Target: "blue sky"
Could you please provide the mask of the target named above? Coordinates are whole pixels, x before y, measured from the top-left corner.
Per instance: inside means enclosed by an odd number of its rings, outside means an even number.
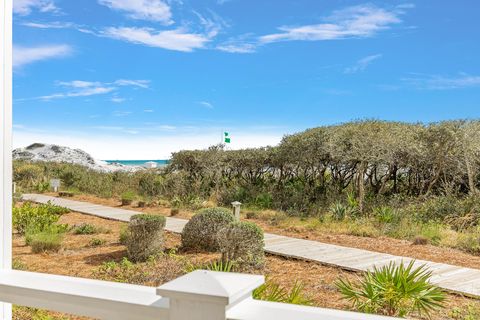
[[[480,3],[475,0],[443,1],[384,1],[256,0],[14,0],[14,146],[23,146],[36,141],[79,147],[102,159],[155,159],[168,157],[171,152],[181,149],[202,148],[219,142],[222,130],[230,131],[232,138],[231,148],[251,147],[277,144],[283,135],[316,126],[366,118],[428,122],[457,118],[478,118],[480,114],[480,42],[478,36]]]

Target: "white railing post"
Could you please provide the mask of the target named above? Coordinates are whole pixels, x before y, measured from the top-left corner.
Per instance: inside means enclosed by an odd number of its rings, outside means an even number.
[[[202,270],[198,270],[176,279],[161,286],[157,290],[157,294],[169,299],[169,320],[225,320],[228,309],[245,300],[251,298],[253,290],[265,282],[263,276],[232,273],[215,272]]]
[[[7,270],[11,268],[12,256],[12,223],[11,212],[12,190],[12,164],[11,160],[12,138],[11,130],[12,126],[12,0],[4,0],[0,6],[0,107],[0,148],[2,152],[0,159],[0,174],[2,181],[0,187],[0,269]],[[10,320],[12,316],[10,304],[0,304],[0,320]]]

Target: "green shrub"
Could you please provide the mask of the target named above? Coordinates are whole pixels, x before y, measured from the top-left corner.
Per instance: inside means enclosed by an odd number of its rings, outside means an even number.
[[[29,202],[25,202],[21,207],[14,207],[12,214],[13,226],[19,234],[25,234],[27,230],[42,231],[50,227],[59,220],[61,214],[68,212],[68,209],[49,204],[34,206]]]
[[[465,213],[462,202],[455,198],[450,196],[440,196],[436,197],[433,197],[421,202],[420,204],[416,205],[409,210],[415,210],[414,214],[416,218],[424,222],[433,221],[431,220],[441,222],[446,218],[450,216],[463,216]]]
[[[126,241],[127,253],[130,260],[136,262],[146,261],[151,256],[159,254],[163,251],[164,239],[163,229],[165,226],[166,220],[164,216],[143,214],[138,214],[131,217],[128,227],[128,235]]]
[[[124,192],[121,196],[122,205],[130,205],[136,198],[136,194],[132,191],[126,191],[128,192]]]
[[[450,226],[455,230],[458,231],[464,231],[479,225],[480,221],[480,210],[478,213],[476,212],[465,214],[467,215],[459,216],[451,215],[447,216],[444,222]]]
[[[127,241],[129,236],[129,230],[127,225],[122,225],[120,229],[119,239],[119,243],[123,245],[127,245]]]
[[[253,299],[275,302],[287,303],[301,305],[312,305],[313,303],[312,299],[307,296],[303,293],[304,289],[304,284],[296,280],[293,286],[289,291],[286,288],[275,282],[267,280],[263,285],[253,291]]]
[[[19,164],[21,165],[14,166],[13,175],[14,181],[21,181],[24,186],[28,188],[34,186],[37,182],[43,178],[43,169],[35,164],[25,163]]]
[[[36,192],[40,193],[44,193],[50,190],[50,184],[47,180],[47,182],[40,182],[36,183],[34,187],[33,188]]]
[[[33,229],[28,229],[26,233],[25,234],[25,239],[26,245],[27,245],[31,246],[34,236],[40,233],[57,234],[62,234],[62,235],[68,231],[70,227],[66,224],[56,224],[45,228],[42,230]]]
[[[268,209],[272,207],[273,205],[273,199],[270,193],[261,193],[255,197],[255,201],[254,202],[256,207],[264,209]]]
[[[178,208],[171,208],[170,212],[170,216],[174,216],[178,215],[180,211],[179,210]]]
[[[264,263],[264,239],[263,230],[255,224],[250,222],[234,222],[221,229],[218,234],[218,241],[219,249],[222,254],[222,261],[226,262],[230,261],[242,267],[244,266],[261,267]]]
[[[93,272],[93,276],[97,279],[127,283],[153,286],[157,286],[177,278],[185,273],[187,261],[182,257],[171,254],[162,254],[157,256],[149,258],[146,262],[138,263],[133,263],[125,257],[119,262],[112,261],[103,263],[102,265]]]
[[[430,312],[438,308],[442,308],[446,295],[441,289],[430,283],[431,273],[423,266],[414,269],[414,261],[411,261],[406,267],[402,262],[399,266],[392,263],[379,269],[375,267],[373,271],[366,272],[359,283],[353,284],[349,280],[339,279],[336,284],[345,299],[352,303],[353,307],[362,312],[384,314],[390,316],[397,316],[404,317],[416,312],[421,315],[429,316]]]
[[[400,217],[397,211],[390,207],[386,206],[381,206],[383,207],[378,207],[374,209],[373,214],[376,219],[381,223],[389,224],[392,223],[398,223]]]
[[[12,269],[17,270],[27,270],[27,265],[21,261],[17,259],[13,259],[12,262]]]
[[[480,319],[480,305],[471,303],[465,307],[461,308],[457,307],[453,308],[449,313],[449,315],[452,319],[457,320],[476,320]]]
[[[399,239],[412,239],[417,236],[421,233],[421,227],[422,223],[414,220],[411,216],[405,216],[400,218],[399,222],[395,224],[390,224],[386,230],[385,229],[385,234],[391,237]]]
[[[47,204],[42,204],[38,205],[39,208],[47,210],[52,214],[62,215],[71,212],[71,210],[67,208],[60,206],[52,204],[49,200]]]
[[[459,249],[476,255],[480,255],[480,228],[477,227],[477,228],[465,233],[459,233],[456,242],[455,246]]]
[[[434,245],[438,245],[441,241],[444,235],[444,231],[447,230],[445,226],[441,224],[432,222],[428,222],[430,223],[423,224],[421,227],[421,232],[420,236],[422,236],[429,240],[430,243]]]
[[[102,233],[106,233],[109,231],[103,227],[99,227],[88,223],[83,223],[73,228],[73,233],[79,235],[89,235]]]
[[[175,196],[170,200],[170,204],[173,208],[177,208],[181,207],[182,203],[182,201],[180,197],[176,196]]]
[[[218,242],[218,231],[235,221],[231,210],[220,208],[208,208],[202,210],[191,218],[184,228],[182,234],[182,245],[184,248],[210,251],[218,251],[219,247]]]
[[[92,238],[89,243],[90,248],[91,247],[95,247],[100,246],[106,243],[106,240],[98,238]]]
[[[63,233],[47,232],[41,232],[36,234],[31,235],[30,245],[33,253],[40,253],[50,251],[56,252],[60,250],[63,240]]]

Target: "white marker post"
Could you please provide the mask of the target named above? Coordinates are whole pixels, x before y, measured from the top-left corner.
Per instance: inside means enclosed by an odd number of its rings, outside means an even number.
[[[54,192],[58,192],[59,188],[61,184],[61,183],[60,179],[51,179],[50,181],[50,185],[52,189],[53,187]]]
[[[236,201],[231,203],[233,207],[233,214],[234,216],[236,221],[239,222],[240,220],[240,208],[242,203]]]

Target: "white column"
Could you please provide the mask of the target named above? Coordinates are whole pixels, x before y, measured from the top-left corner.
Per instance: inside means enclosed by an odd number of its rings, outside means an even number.
[[[215,272],[202,270],[198,270],[162,285],[157,289],[157,293],[163,297],[169,298],[169,320],[226,320],[226,313],[230,308],[243,301],[251,298],[253,290],[265,282],[263,276],[232,273]]]
[[[2,179],[0,187],[0,269],[10,269],[12,258],[12,227],[11,223],[12,219],[11,214],[12,188],[12,163],[11,159],[12,155],[12,135],[11,131],[12,125],[12,0],[3,0],[0,6],[0,103],[1,107],[0,114],[0,148],[2,152],[0,159],[0,175]],[[0,319],[5,320],[11,320],[11,305],[0,303]]]
[[[239,222],[240,220],[240,213],[241,203],[237,201],[231,203],[233,207],[233,213],[236,221]]]

